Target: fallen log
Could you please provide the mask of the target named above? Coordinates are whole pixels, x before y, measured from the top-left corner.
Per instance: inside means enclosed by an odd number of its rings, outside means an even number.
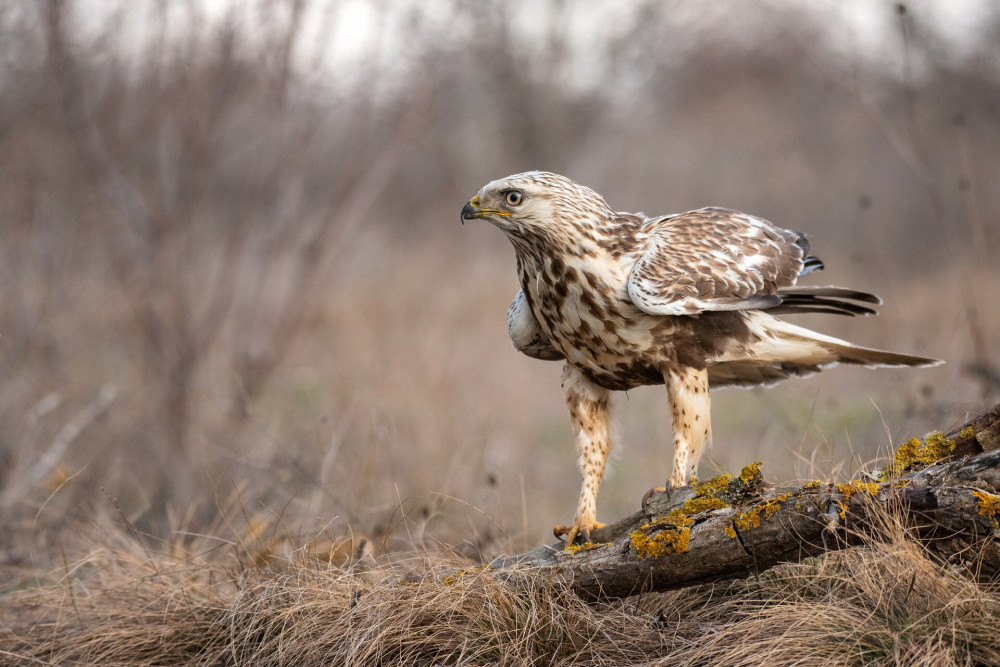
[[[593,543],[565,548],[561,542],[514,556],[502,556],[489,563],[494,570],[518,572],[528,569],[547,578],[562,580],[584,598],[616,597],[752,576],[769,568],[853,544],[892,516],[898,516],[939,558],[965,564],[987,578],[1000,572],[1000,436],[1000,409],[999,405],[944,436],[938,433],[903,443],[887,467],[847,483],[823,484],[817,481],[799,488],[777,488],[762,481],[759,462],[745,467],[739,476],[725,475],[669,493],[662,492],[645,499],[641,510],[593,533]]]

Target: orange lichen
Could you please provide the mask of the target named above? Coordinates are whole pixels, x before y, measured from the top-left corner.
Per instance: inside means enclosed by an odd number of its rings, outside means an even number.
[[[872,496],[877,496],[879,488],[878,484],[874,482],[866,482],[859,479],[855,479],[847,483],[837,483],[836,486],[838,490],[844,497],[845,502],[849,500],[852,495],[858,492],[866,492]]]
[[[971,425],[966,427],[959,433],[959,437],[963,439],[967,439],[972,438],[975,434],[974,428]]]
[[[713,498],[722,501],[728,505],[742,501],[753,495],[762,481],[761,468],[762,462],[756,461],[744,467],[738,477],[730,474],[721,474],[704,482],[696,483],[695,488],[696,498]]]
[[[688,517],[702,512],[721,509],[729,507],[729,504],[719,498],[711,497],[696,497],[685,502],[682,510]]]
[[[729,503],[717,496],[725,496],[736,479],[731,475],[725,474],[695,485],[696,497],[687,500],[680,508],[672,510],[669,514],[641,526],[631,534],[631,542],[637,553],[641,558],[658,557],[673,553],[682,553],[688,550],[690,542],[690,526],[696,522],[692,517],[709,512],[729,507]]]
[[[755,486],[762,481],[762,475],[760,469],[763,464],[761,461],[756,461],[742,468],[739,478],[746,486]]]
[[[837,483],[836,487],[843,497],[838,503],[839,515],[841,519],[846,518],[849,500],[855,493],[864,492],[874,497],[878,496],[879,486],[876,482],[866,482],[859,479],[855,479],[847,483]]]
[[[793,491],[778,496],[770,500],[755,505],[744,511],[739,511],[733,516],[732,524],[726,527],[725,534],[734,540],[736,536],[735,528],[746,530],[760,527],[763,521],[770,519],[780,508],[783,503],[796,495]]]
[[[654,558],[673,553],[683,553],[688,550],[690,543],[690,526],[695,522],[681,510],[673,510],[666,516],[642,525],[631,534],[631,544],[640,558]]]
[[[1000,495],[977,490],[972,491],[978,501],[979,509],[979,514],[989,518],[994,530],[1000,529],[1000,522],[997,517],[1000,512]]]
[[[731,483],[735,478],[729,474],[722,474],[695,485],[696,497],[716,497],[727,492]]]
[[[582,551],[590,550],[604,546],[608,546],[612,544],[612,542],[605,542],[599,543],[585,542],[582,544],[575,544],[567,546],[563,549],[563,552],[572,555],[574,555]]]
[[[893,462],[881,470],[879,474],[880,481],[887,481],[909,470],[925,467],[935,463],[949,456],[955,447],[955,441],[949,438],[945,438],[939,431],[926,435],[923,441],[915,437],[902,444],[895,452]]]

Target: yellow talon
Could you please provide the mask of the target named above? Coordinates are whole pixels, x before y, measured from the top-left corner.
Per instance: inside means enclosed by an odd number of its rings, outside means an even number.
[[[573,526],[563,525],[558,525],[554,527],[553,532],[556,538],[561,538],[565,535],[564,543],[566,547],[574,544],[578,536],[583,538],[581,543],[588,543],[592,541],[591,538],[592,531],[603,528],[606,524],[596,521],[590,522],[576,522]]]

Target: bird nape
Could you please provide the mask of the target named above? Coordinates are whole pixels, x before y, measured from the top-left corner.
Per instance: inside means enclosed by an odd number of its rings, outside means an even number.
[[[568,546],[602,525],[596,519],[596,496],[612,444],[608,425],[612,407],[611,392],[646,385],[665,384],[669,399],[674,441],[673,469],[666,486],[679,488],[694,479],[700,457],[711,436],[709,388],[768,385],[792,376],[806,376],[838,363],[870,367],[938,365],[939,360],[865,348],[785,322],[775,315],[814,312],[853,316],[872,314],[880,299],[872,294],[833,286],[796,286],[799,276],[822,267],[804,234],[776,227],[766,220],[728,209],[708,208],[658,217],[613,211],[597,192],[555,173],[532,171],[489,182],[462,208],[462,221],[484,219],[503,230],[514,247],[520,288],[508,310],[508,328],[514,347],[530,357],[564,361],[562,385],[580,457],[583,484],[573,525],[554,527]]]

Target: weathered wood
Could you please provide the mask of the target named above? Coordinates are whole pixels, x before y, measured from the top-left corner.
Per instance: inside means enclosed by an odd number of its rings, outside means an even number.
[[[670,494],[654,494],[639,511],[594,533],[593,544],[581,549],[564,549],[561,542],[525,553],[496,559],[490,564],[497,570],[523,571],[527,567],[547,578],[566,581],[573,590],[586,598],[621,597],[645,591],[662,590],[749,576],[781,563],[791,562],[849,545],[884,520],[887,510],[898,513],[940,558],[964,561],[986,576],[1000,571],[1000,549],[996,548],[1000,510],[1000,449],[991,446],[1000,428],[1000,404],[947,435],[955,441],[954,452],[981,452],[970,456],[945,457],[938,463],[885,481],[859,480],[847,484],[811,485],[796,489],[780,489],[762,483],[752,468],[712,492],[710,483],[696,490],[687,487]]]
[[[1000,449],[1000,403],[990,410],[974,418],[962,426],[947,433],[945,437],[956,440],[956,446],[953,454],[953,458]],[[967,429],[972,429],[973,437],[961,438],[960,434]]]

